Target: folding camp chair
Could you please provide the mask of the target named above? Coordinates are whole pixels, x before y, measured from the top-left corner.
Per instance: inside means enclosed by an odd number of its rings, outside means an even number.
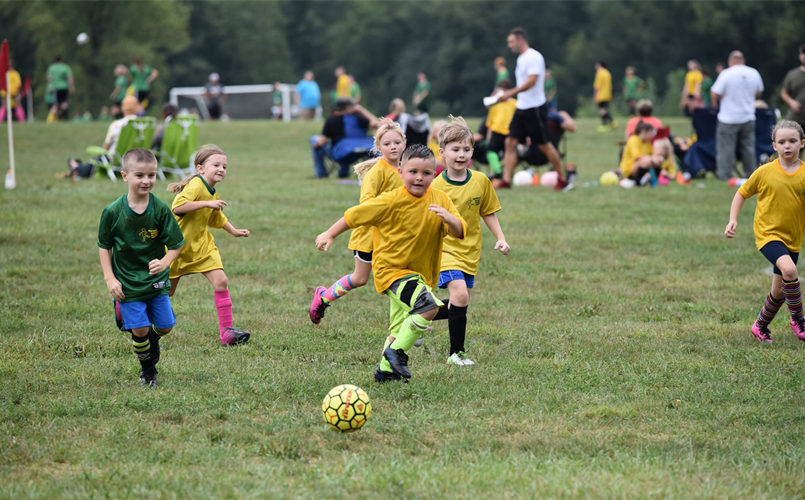
[[[716,134],[718,122],[717,115],[719,110],[711,108],[700,108],[693,111],[692,121],[692,125],[696,135],[696,141],[690,147],[684,157],[684,162],[685,170],[690,173],[691,177],[695,177],[701,172],[707,170],[714,171],[716,164]]]
[[[755,146],[758,166],[769,162],[770,158],[774,155],[775,151],[772,145],[772,130],[776,122],[776,114],[774,109],[756,109],[756,142]]]
[[[90,161],[96,165],[96,176],[101,177],[105,174],[114,181],[116,177],[114,173],[122,171],[122,157],[127,151],[137,148],[149,149],[155,129],[155,119],[151,117],[138,117],[129,120],[120,132],[114,150],[107,150],[101,147],[95,146],[88,147],[86,151],[95,157]]]
[[[191,175],[194,171],[193,156],[198,147],[198,125],[196,116],[184,115],[172,119],[164,128],[162,146],[158,154],[159,163],[158,174],[161,179],[165,180],[165,173],[183,177]]]

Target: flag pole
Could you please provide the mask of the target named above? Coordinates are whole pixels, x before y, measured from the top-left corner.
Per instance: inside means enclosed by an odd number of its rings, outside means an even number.
[[[10,72],[6,71],[5,77],[6,83],[6,112],[8,127],[9,159],[10,169],[6,175],[5,182],[5,189],[13,189],[15,186],[15,177],[14,146],[12,120],[10,82]]]

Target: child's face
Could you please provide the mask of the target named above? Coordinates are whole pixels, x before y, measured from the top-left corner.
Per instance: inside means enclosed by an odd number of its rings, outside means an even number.
[[[407,191],[415,197],[420,198],[424,196],[434,179],[435,168],[433,159],[411,158],[398,169],[401,178]]]
[[[154,163],[135,163],[126,170],[121,173],[124,181],[128,184],[129,193],[138,196],[142,196],[146,195],[151,191],[155,184],[157,172],[157,165]]]
[[[203,164],[197,165],[197,170],[198,172],[211,187],[224,180],[226,175],[227,163],[227,156],[220,154],[212,154]]]
[[[805,140],[801,140],[797,130],[788,128],[781,128],[776,131],[773,146],[782,159],[791,160],[798,158],[800,150],[805,146]]]
[[[653,136],[655,131],[652,129],[648,129],[650,130],[645,130],[639,133],[638,136],[642,142],[650,142]]]
[[[447,167],[456,170],[463,170],[467,168],[473,153],[473,148],[469,139],[464,139],[464,140],[452,142],[445,144],[444,148],[440,148],[440,153],[445,160]]]
[[[626,72],[626,76],[631,78],[632,77],[633,77],[635,73],[633,69],[629,68],[627,68],[625,74]]]
[[[393,165],[397,163],[402,152],[405,148],[405,142],[398,132],[394,131],[388,131],[381,136],[378,146],[379,150],[385,159]]]

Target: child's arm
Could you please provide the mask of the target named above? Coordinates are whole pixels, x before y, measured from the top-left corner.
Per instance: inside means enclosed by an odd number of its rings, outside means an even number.
[[[461,220],[452,214],[445,208],[437,204],[431,204],[428,209],[435,213],[447,224],[449,232],[451,235],[458,239],[464,239],[464,226],[461,221]]]
[[[737,219],[745,201],[739,190],[735,195],[731,204],[729,221],[725,229],[725,236],[730,239],[734,237],[737,225]]]
[[[149,262],[149,274],[153,275],[158,274],[162,272],[166,269],[170,267],[171,263],[176,259],[181,251],[182,247],[180,247],[175,249],[167,251],[165,256],[161,259],[155,259]]]
[[[111,255],[111,250],[102,248],[99,248],[100,261],[105,281],[109,292],[115,300],[123,300],[125,296],[122,290],[122,285],[116,278],[113,271]]]
[[[210,208],[214,210],[221,210],[228,204],[222,200],[212,200],[210,201],[189,201],[181,205],[176,207],[172,210],[175,215],[182,215],[194,211],[206,208]]]
[[[317,249],[323,251],[328,251],[336,237],[349,229],[345,218],[342,217],[326,231],[317,236],[315,243]]]
[[[483,217],[485,223],[497,240],[494,249],[496,250],[500,250],[502,254],[507,255],[511,249],[508,243],[507,243],[498,219],[495,212]]]
[[[231,234],[236,237],[247,237],[250,235],[250,231],[245,229],[236,229],[231,223],[227,222],[223,229]]]

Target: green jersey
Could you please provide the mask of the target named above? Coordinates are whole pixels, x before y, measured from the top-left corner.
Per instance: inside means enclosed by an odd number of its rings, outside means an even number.
[[[637,76],[631,78],[625,77],[623,81],[624,89],[624,95],[627,100],[634,100],[638,99],[638,92],[639,88],[644,84],[644,80]]]
[[[132,81],[135,91],[146,91],[150,90],[150,83],[148,82],[148,78],[154,69],[149,66],[144,64],[142,71],[137,65],[132,65],[129,70],[132,77]]]
[[[420,94],[424,92],[428,92],[428,95],[417,104],[417,109],[427,112],[429,104],[430,96],[431,85],[429,81],[423,82],[418,82],[415,88],[415,94]]]
[[[62,62],[52,63],[48,68],[47,74],[50,79],[49,87],[55,90],[65,90],[69,89],[69,78],[73,76],[70,66]]]
[[[510,74],[508,70],[509,69],[503,68],[497,72],[496,76],[495,85],[497,86],[501,81],[505,79],[509,79],[510,81]]]
[[[144,301],[162,294],[167,294],[170,288],[169,269],[155,275],[149,274],[149,262],[155,259],[162,259],[166,254],[166,249],[173,250],[184,246],[185,240],[173,213],[166,203],[149,192],[149,203],[145,211],[140,215],[130,208],[125,194],[104,209],[100,220],[98,242],[99,248],[112,250],[112,264],[114,275],[121,284],[125,299],[121,302],[131,302]]]
[[[114,102],[121,103],[123,99],[126,95],[126,91],[129,85],[128,77],[124,75],[120,75],[115,80],[115,87],[120,89],[114,98]]]
[[[707,76],[701,83],[701,88],[702,102],[705,107],[711,107],[711,89],[714,83],[714,81],[711,77]]]

